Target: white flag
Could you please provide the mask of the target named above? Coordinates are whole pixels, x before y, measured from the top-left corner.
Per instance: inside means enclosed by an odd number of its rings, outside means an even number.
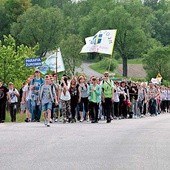
[[[59,48],[57,52],[56,54],[56,52],[48,57],[45,62],[46,65],[48,65],[51,71],[56,71],[56,56],[57,58],[57,72],[61,72],[66,70],[65,69],[61,53],[60,48]]]
[[[103,30],[99,31],[96,35],[91,37],[88,37],[84,40],[86,41],[86,45],[84,45],[80,53],[90,53],[94,52],[98,53],[109,54],[111,55],[113,51],[114,44],[116,35],[116,31],[118,30]]]

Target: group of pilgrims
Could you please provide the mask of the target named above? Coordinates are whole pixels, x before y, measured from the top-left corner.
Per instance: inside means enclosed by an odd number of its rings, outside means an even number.
[[[87,121],[93,123],[97,123],[101,120],[105,120],[108,123],[115,119],[140,118],[148,116],[156,116],[161,113],[170,112],[170,87],[166,87],[161,85],[143,82],[134,82],[126,80],[112,80],[109,76],[109,72],[106,72],[100,77],[91,76],[88,80],[85,75],[74,76],[70,78],[64,74],[59,82],[57,78],[56,74],[46,75],[43,79],[40,72],[37,68],[33,75],[29,76],[26,83],[23,83],[22,88],[18,91],[13,83],[9,81],[8,88],[4,91],[6,93],[11,119],[12,122],[16,122],[17,103],[20,102],[20,110],[21,114],[26,113],[26,117],[25,122],[39,122],[43,119],[45,125],[50,128],[50,124],[56,122],[71,123]],[[5,121],[4,108],[0,113],[0,122],[2,123]],[[0,87],[1,92],[3,86],[1,82]],[[43,117],[42,119],[40,118],[43,113]],[[1,107],[5,107],[4,103]],[[0,97],[1,101],[3,97]]]

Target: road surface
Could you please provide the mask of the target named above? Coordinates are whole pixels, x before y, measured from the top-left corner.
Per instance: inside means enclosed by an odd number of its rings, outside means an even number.
[[[170,114],[163,114],[156,117],[149,117],[138,119],[113,120],[111,124],[106,124],[105,121],[101,121],[97,124],[93,124],[85,122],[81,123],[70,124],[54,123],[48,128],[44,126],[43,122],[37,123],[10,123],[0,124],[0,170],[170,170]]]
[[[103,75],[97,72],[89,67],[92,63],[82,63],[81,67],[76,69],[76,71],[80,73],[84,73],[88,78],[92,76],[100,77],[104,76]]]

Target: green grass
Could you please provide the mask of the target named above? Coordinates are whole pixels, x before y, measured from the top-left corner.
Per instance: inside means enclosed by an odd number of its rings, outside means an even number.
[[[17,112],[16,117],[16,122],[21,123],[21,122],[25,122],[26,116],[26,114],[25,113],[21,115],[19,112]],[[5,122],[11,122],[11,119],[9,111],[6,111],[6,115]],[[41,121],[45,120],[44,119],[43,114],[41,114],[40,122]]]
[[[16,118],[16,122],[24,122],[26,117],[26,114],[25,113],[21,115],[20,113],[17,113]],[[7,110],[6,113],[6,117],[5,122],[11,122],[11,119],[10,114]]]
[[[101,68],[99,63],[95,63],[95,64],[90,65],[90,68],[94,70],[99,73],[103,74],[106,70],[107,69]]]
[[[128,64],[142,64],[142,62],[143,58],[139,58],[135,59],[128,59]],[[118,62],[120,64],[122,64],[122,59],[119,59]]]

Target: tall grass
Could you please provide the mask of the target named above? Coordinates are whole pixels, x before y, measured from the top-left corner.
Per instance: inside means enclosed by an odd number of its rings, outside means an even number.
[[[19,112],[17,112],[16,117],[16,122],[24,122],[26,117],[26,114],[25,113],[21,115]],[[6,111],[6,117],[5,122],[11,122],[11,119],[9,111]]]

